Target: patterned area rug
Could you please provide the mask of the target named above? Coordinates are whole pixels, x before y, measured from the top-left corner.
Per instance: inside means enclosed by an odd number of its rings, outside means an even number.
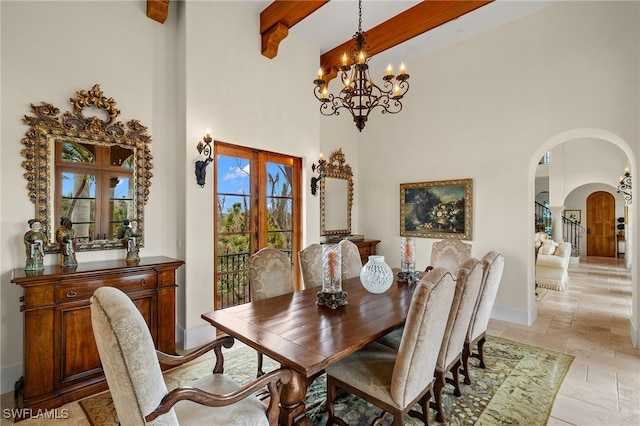
[[[453,386],[446,384],[443,393],[444,406],[450,425],[546,425],[555,397],[574,357],[553,351],[521,344],[500,338],[489,336],[485,345],[485,355],[486,369],[480,369],[475,364],[471,369],[472,385],[462,385],[463,396],[458,398],[453,395]],[[225,354],[225,373],[240,383],[246,383],[254,379],[257,366],[256,351],[247,347],[241,347]],[[336,413],[350,425],[367,425],[381,413],[379,409],[351,395],[343,395],[336,400]],[[78,401],[93,426],[104,426],[119,425],[109,391]],[[164,373],[169,390],[184,385],[210,372],[215,362],[212,358],[199,360]],[[322,375],[312,383],[305,401],[309,416],[318,425],[326,425],[325,395],[326,377]],[[265,356],[265,371],[277,368],[277,363]],[[405,416],[405,425],[423,424],[415,419]],[[431,409],[432,424],[437,424]],[[384,424],[391,424],[390,415]]]

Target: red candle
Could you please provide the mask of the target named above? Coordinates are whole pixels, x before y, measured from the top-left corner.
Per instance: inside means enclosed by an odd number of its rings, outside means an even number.
[[[331,252],[327,253],[327,265],[329,277],[332,281],[337,279],[339,272],[340,274],[339,267],[338,254],[332,250]]]
[[[413,252],[410,240],[406,240],[405,242],[404,253],[405,259],[407,263],[412,263],[413,259]]]

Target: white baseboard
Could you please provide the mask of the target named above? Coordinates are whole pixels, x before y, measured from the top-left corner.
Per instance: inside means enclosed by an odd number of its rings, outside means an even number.
[[[3,368],[0,371],[0,393],[4,394],[5,393],[14,391],[15,383],[23,374],[23,363]]]
[[[530,311],[511,308],[503,306],[495,305],[494,306],[491,313],[491,318],[503,321],[505,321],[521,325],[530,326],[533,322],[537,316],[537,308],[535,307]]]
[[[636,324],[634,324],[634,321],[630,320],[630,334],[632,345],[635,349],[640,349],[640,331],[636,326]]]
[[[197,347],[215,340],[216,336],[216,329],[209,324],[204,324],[199,326],[188,329],[182,329],[183,339],[183,349],[188,350]]]

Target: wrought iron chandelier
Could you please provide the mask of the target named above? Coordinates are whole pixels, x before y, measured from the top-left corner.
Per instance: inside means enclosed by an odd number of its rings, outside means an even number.
[[[618,187],[618,193],[622,193],[624,197],[626,204],[631,204],[632,198],[631,192],[632,190],[632,180],[629,169],[626,167],[624,176],[620,178],[620,181]]]
[[[359,12],[358,31],[354,36],[355,44],[351,51],[343,55],[342,64],[339,68],[343,86],[338,95],[328,94],[328,80],[324,78],[324,71],[320,68],[318,78],[314,80],[314,94],[321,103],[320,110],[321,114],[326,116],[339,115],[341,109],[345,109],[351,113],[359,131],[364,128],[369,114],[372,110],[378,107],[382,108],[382,113],[396,114],[402,110],[401,100],[409,88],[408,80],[410,76],[405,72],[404,65],[400,66],[400,75],[394,76],[389,65],[381,87],[373,83],[369,75],[367,62],[371,59],[367,54],[368,48],[365,41],[365,34],[362,30],[362,0],[359,0]]]

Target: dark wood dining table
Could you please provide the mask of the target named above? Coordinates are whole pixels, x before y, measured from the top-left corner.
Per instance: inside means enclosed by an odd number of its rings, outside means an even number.
[[[316,305],[316,293],[322,289],[317,287],[202,314],[202,318],[217,328],[289,368],[293,371],[293,379],[283,387],[281,398],[280,424],[287,425],[308,423],[305,413],[304,399],[309,385],[329,365],[355,352],[370,342],[403,325],[406,319],[415,285],[395,281],[389,290],[381,294],[374,294],[366,291],[357,277],[343,281],[343,290],[348,293],[347,304],[334,309]]]

